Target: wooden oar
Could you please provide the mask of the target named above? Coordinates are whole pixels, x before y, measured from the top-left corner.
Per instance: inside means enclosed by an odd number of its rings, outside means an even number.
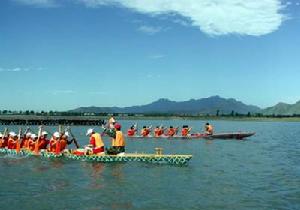
[[[77,149],[80,148],[80,147],[75,137],[71,131],[71,129],[68,125],[67,130],[71,136],[72,137],[72,141],[73,141]]]
[[[20,151],[21,145],[21,141],[20,143],[21,139],[21,134],[22,136],[21,132],[22,134],[22,128],[19,128],[18,138],[16,144],[16,153],[19,153]]]
[[[5,141],[7,140],[8,128],[5,127],[4,129],[3,136],[3,143],[6,147],[8,145],[5,145]]]

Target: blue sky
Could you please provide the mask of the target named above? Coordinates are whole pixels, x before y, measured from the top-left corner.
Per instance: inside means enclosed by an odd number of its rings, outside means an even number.
[[[278,102],[294,103],[300,99],[300,73],[299,69],[300,63],[300,0],[289,1],[269,0],[185,0],[53,0],[0,0],[0,80],[1,96],[0,109],[21,110],[66,110],[82,106],[125,106],[147,104],[159,98],[167,98],[178,101],[208,97],[214,95],[241,100],[245,103],[265,107],[274,105]]]

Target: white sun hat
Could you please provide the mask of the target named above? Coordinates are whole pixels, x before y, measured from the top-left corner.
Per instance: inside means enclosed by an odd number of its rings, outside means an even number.
[[[54,132],[53,135],[54,137],[59,138],[60,136],[59,132]]]
[[[9,135],[14,137],[17,136],[15,132],[11,131],[10,133],[9,131]]]
[[[3,135],[0,131],[0,138],[4,137],[3,136]]]
[[[94,129],[93,131],[93,128],[89,128],[86,133],[86,136],[88,136],[93,133]]]
[[[47,131],[43,131],[42,134],[43,135],[48,135],[48,132]]]
[[[37,138],[37,135],[36,134],[32,134],[31,137],[33,139]]]
[[[32,133],[31,132],[27,132],[29,133],[26,133],[26,137],[31,137]]]

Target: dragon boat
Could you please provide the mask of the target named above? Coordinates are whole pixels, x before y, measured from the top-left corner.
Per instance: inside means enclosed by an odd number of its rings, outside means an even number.
[[[219,133],[210,135],[198,133],[192,134],[188,136],[171,136],[163,135],[158,137],[150,136],[145,137],[143,136],[127,136],[128,139],[144,139],[151,138],[155,139],[159,138],[170,139],[208,139],[212,140],[216,139],[223,140],[242,140],[248,137],[255,135],[255,132],[234,132],[232,133]]]
[[[77,160],[95,162],[109,163],[114,162],[135,162],[156,163],[163,164],[182,165],[186,165],[192,157],[192,155],[172,155],[154,154],[132,153],[126,153],[122,155],[76,155],[69,152],[65,152],[57,154],[48,152],[44,150],[40,151],[39,154],[35,154],[34,152],[26,150],[20,150],[18,153],[16,150],[12,149],[0,148],[0,153],[4,154],[20,156],[38,156],[50,159],[58,159]]]

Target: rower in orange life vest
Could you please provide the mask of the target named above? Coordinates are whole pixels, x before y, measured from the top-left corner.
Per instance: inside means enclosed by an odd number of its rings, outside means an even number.
[[[2,148],[3,143],[4,145],[4,140],[3,135],[4,134],[0,133],[0,148]]]
[[[205,126],[205,134],[210,135],[214,134],[213,133],[213,126],[208,123],[206,123]]]
[[[104,154],[104,144],[103,142],[100,134],[95,132],[94,129],[91,128],[87,130],[86,136],[89,136],[90,140],[89,139],[89,144],[86,148],[87,151],[91,150],[92,154],[95,154],[100,155]]]
[[[16,149],[17,139],[18,138],[16,134],[17,133],[11,132],[9,133],[8,146],[7,145],[8,149]]]
[[[0,148],[4,148],[7,147],[8,141],[8,137],[6,132],[3,133],[5,134],[1,134],[2,137],[0,139]]]
[[[188,125],[183,125],[181,132],[181,135],[184,137],[186,137],[190,135],[191,134],[189,134],[192,128],[189,128]]]
[[[125,138],[121,130],[121,125],[117,123],[115,125],[116,134],[115,138],[112,138],[112,147],[107,150],[107,154],[114,155],[123,155],[125,152]]]
[[[56,147],[59,143],[59,140],[60,136],[59,132],[54,132],[51,139],[49,143],[49,152],[56,152]]]
[[[39,150],[43,149],[47,149],[47,147],[49,143],[50,142],[47,138],[48,133],[45,131],[43,131],[39,141]]]
[[[31,136],[28,141],[28,146],[27,144],[28,147],[27,148],[32,151],[36,150],[35,149],[35,144],[38,138],[39,137],[35,134],[31,134]]]
[[[177,134],[177,132],[178,128],[173,128],[173,126],[170,126],[167,132],[167,135],[171,137]]]
[[[159,137],[164,134],[164,130],[163,126],[156,126],[156,128],[154,130],[154,135],[155,137]]]
[[[24,134],[20,145],[21,148],[28,148],[28,142],[32,134],[30,133],[32,132],[28,132]]]
[[[141,136],[146,137],[148,137],[151,131],[151,125],[150,127],[144,126],[143,125],[143,129],[141,131]]]
[[[130,128],[129,130],[128,128],[127,135],[128,136],[134,136],[135,135],[137,130],[136,125],[132,125]]]

